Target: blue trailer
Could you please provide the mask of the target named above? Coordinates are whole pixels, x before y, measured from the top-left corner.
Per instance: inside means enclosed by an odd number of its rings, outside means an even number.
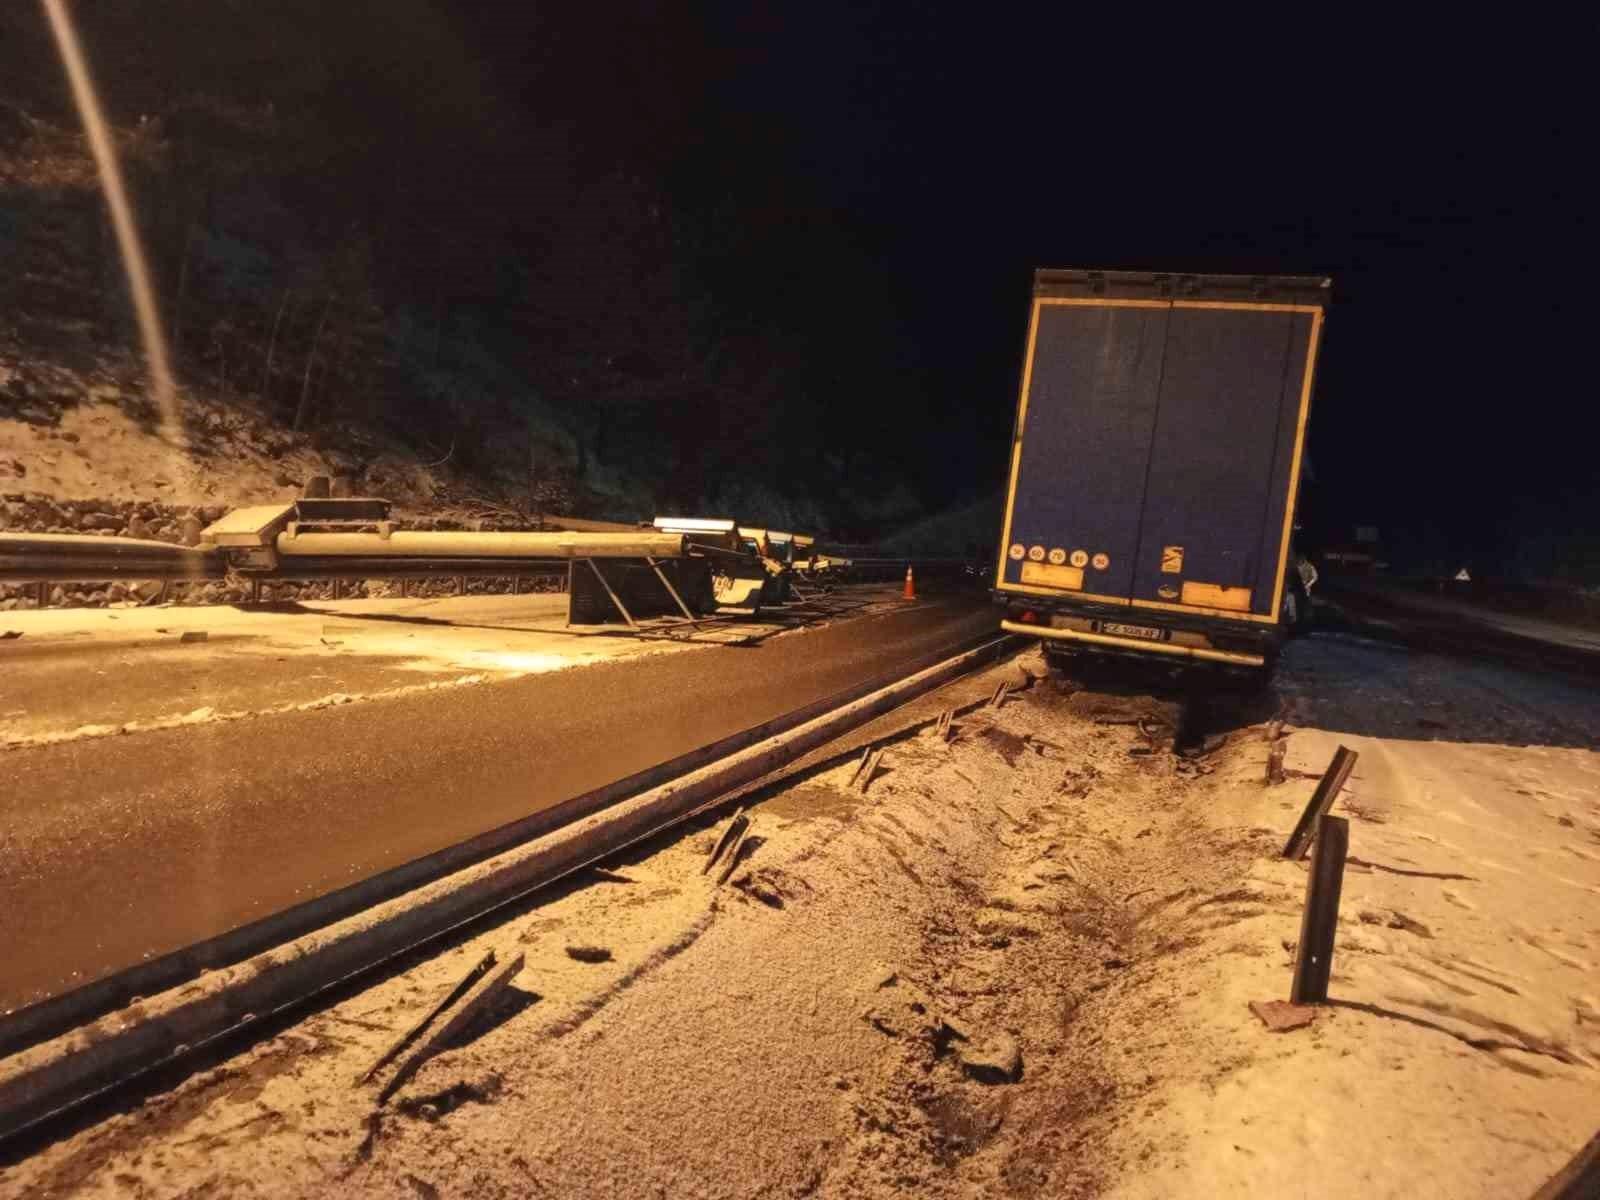
[[[1297,575],[1292,571],[1291,539],[1316,359],[1331,282],[1321,277],[1258,277],[1041,269],[1035,276],[995,587],[1006,630],[1042,637],[1051,656],[1130,655],[1185,666],[1201,665],[1264,680],[1295,617]]]

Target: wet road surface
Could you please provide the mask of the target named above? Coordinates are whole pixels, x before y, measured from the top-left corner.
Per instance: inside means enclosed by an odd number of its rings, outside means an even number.
[[[319,710],[12,750],[0,757],[0,948],[0,1012],[33,1003],[423,856],[872,678],[898,665],[996,631],[997,619],[985,593],[944,596],[783,636],[754,646],[707,648]]]

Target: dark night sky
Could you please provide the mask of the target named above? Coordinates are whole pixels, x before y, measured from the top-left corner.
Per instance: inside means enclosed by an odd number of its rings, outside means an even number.
[[[570,120],[580,145],[642,164],[691,198],[726,189],[741,198],[740,219],[762,228],[771,256],[750,265],[754,281],[796,322],[826,303],[881,329],[882,352],[904,367],[901,394],[867,397],[852,393],[844,360],[838,401],[889,454],[913,456],[926,500],[957,499],[995,487],[1003,470],[1033,266],[1079,266],[1330,274],[1336,282],[1310,436],[1316,482],[1307,517],[1330,527],[1361,520],[1392,528],[1435,526],[1469,547],[1550,527],[1595,531],[1600,501],[1588,365],[1592,222],[1583,161],[1593,153],[1588,71],[1568,59],[1593,29],[1397,25],[1328,13],[1239,31],[1208,22],[1181,27],[1147,9],[1114,26],[1076,17],[1050,27],[1016,10],[962,7],[939,19],[903,5],[799,6],[779,15],[732,3],[694,11],[482,16],[473,37],[501,77],[524,84],[534,120]],[[797,223],[825,226],[832,254],[785,255],[784,233]]]

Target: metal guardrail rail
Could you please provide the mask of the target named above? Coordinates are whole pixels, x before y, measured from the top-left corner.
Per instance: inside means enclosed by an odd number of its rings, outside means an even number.
[[[49,585],[69,582],[152,581],[167,585],[237,579],[250,584],[250,603],[259,603],[264,582],[335,581],[347,580],[456,578],[463,593],[467,577],[512,578],[566,573],[572,624],[606,623],[615,617],[636,629],[638,615],[695,621],[708,616],[757,616],[762,605],[780,604],[803,592],[795,583],[846,578],[856,582],[897,581],[909,566],[928,579],[972,574],[975,568],[964,559],[888,557],[845,559],[817,553],[814,539],[804,535],[741,527],[730,519],[658,518],[651,527],[628,528],[600,522],[579,523],[596,527],[550,531],[425,531],[396,529],[388,501],[377,498],[308,496],[287,504],[249,506],[228,512],[201,532],[199,546],[99,535],[0,533],[0,583],[38,585],[41,608]]]

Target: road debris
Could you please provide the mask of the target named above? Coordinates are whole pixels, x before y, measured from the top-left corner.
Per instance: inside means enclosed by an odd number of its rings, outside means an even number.
[[[1327,815],[1349,777],[1359,756],[1341,744],[1304,809],[1282,852],[1282,858],[1298,861],[1304,857],[1319,829],[1322,818]]]
[[[1150,746],[1152,750],[1157,750],[1168,734],[1173,732],[1172,727],[1162,722],[1142,716],[1136,719],[1135,726],[1137,730]]]
[[[1204,735],[1198,743],[1185,746],[1177,751],[1179,757],[1186,760],[1193,760],[1210,756],[1227,744],[1228,737],[1226,733]]]
[[[208,641],[209,636],[207,631],[199,630],[190,630],[182,633],[180,637],[180,643],[196,643]]]
[[[426,1061],[446,1047],[450,1041],[459,1035],[493,1003],[525,964],[525,955],[519,952],[515,958],[480,978],[467,993],[454,1013],[424,1044],[403,1063],[395,1075],[380,1093],[376,1103],[382,1107]]]
[[[856,773],[852,778],[852,786],[858,785],[860,794],[865,795],[881,764],[884,749],[880,747],[869,751],[864,757]]]
[[[357,1081],[358,1085],[367,1083],[385,1066],[396,1057],[430,1026],[434,1020],[470,989],[472,985],[495,965],[496,959],[495,952],[491,949],[453,985],[449,988],[437,1003],[399,1039],[388,1048]]]
[[[716,878],[715,886],[719,888],[726,882],[739,862],[749,839],[751,820],[746,817],[736,836],[729,847],[722,866]]]
[[[1282,785],[1286,780],[1284,761],[1287,749],[1286,738],[1281,720],[1276,720],[1268,724],[1266,734],[1268,745],[1268,752],[1265,768],[1265,781],[1268,786]]]
[[[1277,1000],[1249,1002],[1249,1009],[1260,1019],[1270,1032],[1278,1033],[1290,1031],[1308,1026],[1315,1020],[1317,1010],[1315,1006]]]
[[[732,843],[741,837],[750,822],[742,806],[736,810],[730,823],[716,842],[702,868],[702,874],[707,873],[715,865]]]
[[[891,782],[866,804],[839,787],[863,755],[828,760],[787,793],[763,793],[767,823],[707,912],[708,859],[735,808],[691,834],[627,851],[630,887],[574,887],[469,935],[472,952],[432,959],[306,1017],[321,1046],[312,1054],[252,1045],[229,1078],[200,1077],[7,1168],[30,1194],[119,1189],[255,1177],[295,1194],[376,1193],[504,1194],[614,1195],[620,1177],[641,1193],[940,1195],[1188,1194],[1202,1177],[1216,1194],[1270,1194],[1287,1169],[1343,1170],[1338,1139],[1306,1140],[1307,1123],[1347,1130],[1365,1146],[1372,1194],[1528,1195],[1592,1133],[1594,1071],[1558,1068],[1554,1051],[1593,1062],[1600,1021],[1588,992],[1595,923],[1567,880],[1596,884],[1593,844],[1593,752],[1581,747],[1456,745],[1411,739],[1405,704],[1384,693],[1355,731],[1340,697],[1322,698],[1320,669],[1292,740],[1293,766],[1328,761],[1340,736],[1356,735],[1388,825],[1362,825],[1363,851],[1388,867],[1351,878],[1337,999],[1299,1040],[1271,1035],[1307,1025],[1283,989],[1305,870],[1280,858],[1291,791],[1262,788],[1262,727],[1240,726],[1206,779],[1181,778],[1181,760],[1125,757],[1143,737],[1095,728],[1049,688],[997,719],[967,717],[955,745],[909,736],[953,700],[938,698],[877,739],[898,749]],[[361,1141],[374,1094],[413,1044],[365,1089],[349,1082],[489,946],[536,926],[523,976],[550,982],[532,1009],[514,983],[488,1016],[390,1098],[373,1139]],[[1388,659],[1312,639],[1296,649],[1365,681]],[[615,955],[604,971],[580,969],[565,955],[567,941],[602,941]],[[1022,752],[1009,761],[981,731],[1002,724]],[[1439,887],[1427,868],[1471,871],[1481,882]],[[1331,1062],[1349,1088],[1311,1088],[1306,1080]],[[1507,740],[1497,709],[1464,728]],[[1443,666],[1389,665],[1406,686]],[[1498,843],[1514,837],[1542,855],[1512,861]],[[1402,1122],[1425,1137],[1401,1146],[1383,1135]],[[1393,707],[1399,742],[1371,731]],[[987,703],[995,676],[955,699]],[[732,1142],[763,1147],[761,1155],[722,1155]],[[1452,787],[1411,787],[1438,769]],[[1015,1042],[1020,1083],[999,1036]],[[1025,753],[1048,738],[1063,752]]]
[[[593,964],[610,961],[613,957],[612,951],[607,947],[585,944],[567,944],[564,949],[567,956],[576,961]]]

